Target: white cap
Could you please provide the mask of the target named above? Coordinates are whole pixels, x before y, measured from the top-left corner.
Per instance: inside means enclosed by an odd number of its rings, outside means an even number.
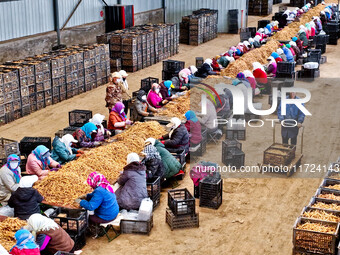
[[[115,72],[111,74],[112,79],[113,78],[117,78],[121,79],[122,78],[119,72]]]
[[[207,58],[204,63],[206,63],[210,65],[211,65],[213,61],[211,60],[213,59]]]
[[[127,164],[129,164],[133,162],[139,162],[140,160],[140,159],[137,153],[129,153],[127,157]]]
[[[121,70],[120,72],[119,70],[119,74],[123,77],[127,77],[128,75],[125,70]]]
[[[28,188],[32,187],[35,182],[38,181],[38,176],[34,175],[30,175],[32,176],[26,176],[22,177],[19,183],[19,187],[22,188]]]
[[[173,118],[171,118],[170,122],[171,120],[171,122],[175,127],[176,128],[181,125],[181,120],[179,118],[175,117]]]
[[[156,139],[154,138],[149,138],[145,140],[145,144],[149,143],[153,145],[155,144]]]
[[[92,123],[94,124],[97,125],[103,124],[102,123],[105,118],[105,116],[101,114],[98,113],[96,114],[92,117],[93,118],[88,121]]]

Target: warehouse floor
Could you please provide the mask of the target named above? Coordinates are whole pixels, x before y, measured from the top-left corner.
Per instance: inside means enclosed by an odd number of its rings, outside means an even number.
[[[167,205],[167,192],[162,192],[161,203],[154,213],[154,226],[149,236],[129,235],[122,235],[109,244],[105,237],[96,240],[88,239],[88,243],[84,248],[84,255],[113,254],[227,254],[290,254],[292,249],[292,227],[300,212],[314,194],[320,182],[320,178],[283,178],[279,175],[264,175],[271,178],[263,178],[258,174],[259,178],[237,179],[224,179],[223,205],[216,211],[196,206],[200,220],[200,227],[196,229],[188,229],[171,231],[165,222],[165,209]],[[340,47],[327,45],[327,53],[328,63],[321,65],[321,78],[312,83],[296,83],[297,87],[307,88],[311,91],[312,99],[306,106],[313,115],[305,120],[304,151],[303,163],[326,164],[336,159],[340,154],[340,116],[339,85],[327,78],[339,78],[338,69],[339,63]],[[68,126],[68,111],[75,109],[87,109],[107,115],[104,99],[105,95],[105,86],[102,87],[39,111],[0,128],[0,136],[18,140],[25,136],[53,136],[56,131]],[[211,57],[226,50],[228,46],[238,43],[240,35],[232,35],[220,34],[217,39],[196,47],[187,45],[180,45],[180,53],[171,59],[186,61],[186,66],[194,64],[196,56]],[[267,124],[263,129],[247,128],[247,140],[243,142],[243,149],[246,155],[246,165],[255,165],[262,161],[263,152],[272,142],[272,128]],[[131,92],[137,90],[140,85],[140,80],[149,76],[161,78],[162,63],[150,67],[132,74],[128,78]],[[209,146],[205,159],[212,161],[220,162],[221,148]],[[193,188],[191,180],[188,175],[179,187],[186,187],[192,192]],[[249,27],[257,23],[258,17],[249,17]],[[258,100],[266,105],[268,98],[264,97]],[[306,177],[299,173],[292,177]],[[273,14],[279,7],[275,6]]]

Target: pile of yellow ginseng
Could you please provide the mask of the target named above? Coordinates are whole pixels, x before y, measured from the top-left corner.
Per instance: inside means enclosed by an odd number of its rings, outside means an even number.
[[[4,221],[0,222],[0,243],[8,252],[16,243],[14,236],[15,232],[19,230],[26,225],[27,225],[27,222],[19,219],[17,218],[13,218],[7,217]]]
[[[297,225],[297,229],[305,230],[309,230],[312,231],[325,233],[334,234],[336,230],[336,228],[337,227],[322,223],[315,223],[307,222],[305,223],[298,226]]]
[[[321,198],[327,199],[340,201],[340,196],[337,196],[331,193],[329,194],[319,194],[318,197]]]
[[[267,40],[269,40],[266,44],[259,48],[251,50],[242,56],[234,62],[228,65],[228,67],[221,71],[221,75],[233,78],[237,77],[237,74],[246,70],[253,70],[252,63],[257,62],[263,64],[267,63],[267,59],[272,53],[276,51],[279,46],[279,40],[289,40],[297,34],[299,30],[300,25],[304,25],[312,20],[312,16],[319,16],[320,12],[325,8],[325,5],[320,4],[315,7],[311,9],[300,17],[300,21],[293,22],[274,35]]]
[[[327,204],[322,202],[318,202],[312,205],[313,208],[326,209],[332,209],[330,210],[340,211],[340,205],[334,204],[335,203],[329,204]]]
[[[181,96],[171,101],[166,105],[163,108],[160,112],[155,115],[159,116],[176,117],[178,117],[179,119],[183,119],[186,112],[190,110],[190,91],[189,91],[183,96]]]
[[[88,175],[95,171],[102,174],[112,183],[116,181],[126,165],[126,158],[129,153],[134,152],[139,153],[143,150],[144,140],[150,137],[157,138],[165,134],[165,129],[157,122],[149,122],[141,123],[137,122],[123,133],[114,137],[119,141],[92,149],[88,152],[77,159],[66,164],[57,172],[50,172],[46,178],[36,183],[35,187],[44,198],[44,202],[48,204],[73,208],[79,208],[79,205],[73,201],[80,196],[91,192],[91,189],[86,182]]]
[[[279,42],[275,40],[271,40],[266,43],[266,44],[259,48],[254,49],[248,52],[242,56],[237,60],[236,61],[229,64],[228,67],[222,70],[221,75],[224,76],[235,78],[238,73],[247,70],[253,70],[253,68],[252,63],[257,62],[263,64],[267,63],[267,59],[272,53],[276,51],[279,46]]]
[[[333,222],[340,222],[340,217],[337,216],[332,213],[320,210],[311,210],[307,212],[304,212],[303,217],[308,218],[316,219],[321,220]]]
[[[340,184],[336,184],[334,185],[330,185],[325,187],[325,188],[337,190],[340,190]]]

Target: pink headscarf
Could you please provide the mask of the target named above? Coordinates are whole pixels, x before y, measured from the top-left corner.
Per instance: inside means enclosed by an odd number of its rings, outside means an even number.
[[[88,176],[87,181],[88,185],[94,189],[98,187],[101,187],[105,189],[114,194],[114,192],[113,188],[103,175],[96,172],[93,172]]]
[[[125,106],[124,105],[122,102],[117,102],[112,109],[114,111],[119,114],[119,115],[122,119],[124,122],[127,117],[124,111]],[[123,111],[123,112],[120,111],[124,110]]]

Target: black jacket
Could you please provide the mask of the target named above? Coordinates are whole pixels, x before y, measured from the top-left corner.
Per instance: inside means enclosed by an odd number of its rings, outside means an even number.
[[[170,139],[169,134],[163,137],[165,141],[166,140],[164,144],[166,148],[167,149],[171,152],[180,152],[184,150],[187,152],[189,151],[189,134],[186,128],[182,123],[181,125],[176,128],[173,132]]]
[[[216,72],[212,71],[212,70],[209,64],[205,63],[199,68],[198,67],[198,71],[195,74],[195,76],[203,78],[205,78],[209,75],[216,75]]]
[[[14,211],[15,217],[19,217],[20,219],[25,220],[29,218],[32,214],[36,213],[40,213],[40,209],[39,205],[43,200],[43,198],[36,189],[32,188],[21,188],[19,187],[12,195],[8,202],[8,205],[13,208],[14,208]]]
[[[163,163],[161,159],[155,158],[150,158],[144,161],[146,168],[147,179],[155,177],[160,177],[160,179],[162,179],[164,175],[165,172]]]

